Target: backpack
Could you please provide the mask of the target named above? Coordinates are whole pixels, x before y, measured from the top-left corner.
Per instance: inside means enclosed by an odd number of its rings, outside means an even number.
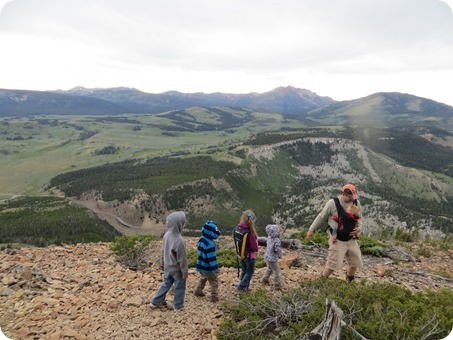
[[[345,210],[341,205],[338,197],[333,197],[337,209],[338,217],[339,221],[338,222],[337,239],[341,241],[348,241],[353,238],[350,234],[356,226],[357,221],[349,217]],[[352,204],[357,205],[357,200],[354,200]],[[330,233],[332,230],[330,227]]]
[[[247,239],[250,232],[250,229],[240,229],[237,225],[233,230],[233,238],[237,256],[241,261],[244,260],[249,252],[249,249],[247,249]]]

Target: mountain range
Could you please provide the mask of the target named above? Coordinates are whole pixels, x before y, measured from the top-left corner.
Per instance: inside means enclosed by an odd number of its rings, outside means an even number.
[[[286,86],[262,93],[233,94],[216,92],[208,94],[202,93],[184,93],[173,91],[156,94],[143,92],[133,88],[92,88],[76,87],[67,91],[37,91],[0,89],[0,116],[27,116],[39,114],[76,114],[98,115],[131,113],[136,114],[153,114],[196,107],[208,107],[225,106],[239,108],[248,108],[261,111],[279,113],[293,118],[314,120],[315,124],[338,125],[348,124],[378,126],[421,125],[431,125],[453,130],[453,107],[428,99],[408,94],[393,92],[380,92],[365,97],[347,101],[336,101],[329,97],[321,96],[309,90]]]

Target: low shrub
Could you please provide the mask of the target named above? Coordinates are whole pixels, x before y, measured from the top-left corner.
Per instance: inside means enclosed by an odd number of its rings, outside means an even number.
[[[328,234],[323,231],[319,231],[314,233],[313,238],[312,240],[308,240],[306,237],[306,231],[302,231],[291,234],[289,237],[291,239],[297,239],[301,241],[304,245],[311,245],[314,243],[313,242],[320,245],[320,246],[324,248],[328,248]]]
[[[414,236],[411,232],[407,232],[402,229],[403,228],[398,228],[395,233],[394,238],[396,240],[404,242],[413,242],[414,240]]]
[[[453,240],[450,235],[448,235],[444,238],[447,240],[441,241],[429,241],[425,243],[429,245],[429,246],[436,250],[448,251],[452,249],[453,249]]]
[[[230,302],[226,304],[227,312],[217,334],[218,339],[235,339],[239,338],[258,339],[271,338],[288,339],[301,338],[302,335],[310,332],[322,321],[325,311],[325,300],[334,301],[344,313],[343,321],[347,324],[342,328],[341,339],[357,339],[356,332],[369,339],[439,339],[447,337],[453,326],[453,311],[450,305],[453,298],[453,291],[445,289],[435,292],[430,290],[414,293],[405,288],[390,284],[367,284],[363,281],[352,283],[335,279],[320,279],[301,282],[301,288],[271,299],[263,290],[242,295],[237,303]]]
[[[431,250],[423,245],[421,245],[416,252],[418,256],[422,256],[428,258],[429,258],[433,255],[432,254]]]
[[[135,270],[142,270],[148,266],[147,251],[149,246],[151,242],[157,239],[157,237],[153,235],[126,235],[118,237],[114,240],[110,246],[110,250],[120,257],[121,261],[124,265],[130,269]]]
[[[293,233],[288,237],[291,239],[297,239],[301,241],[304,241],[306,237],[306,231],[300,231],[298,232]]]
[[[385,246],[382,242],[379,241],[369,237],[361,235],[359,240],[358,242],[361,250],[363,254],[368,254],[376,256],[382,256],[384,252]]]

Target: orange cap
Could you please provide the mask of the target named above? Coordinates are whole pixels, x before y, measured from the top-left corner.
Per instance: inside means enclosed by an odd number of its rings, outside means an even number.
[[[345,184],[342,189],[343,193],[349,194],[348,190],[349,191],[352,193],[353,197],[353,199],[358,199],[357,191],[355,186],[351,184]],[[346,193],[345,190],[347,190]]]

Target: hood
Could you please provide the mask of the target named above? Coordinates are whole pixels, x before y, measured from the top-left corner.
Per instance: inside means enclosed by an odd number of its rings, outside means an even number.
[[[246,223],[242,222],[238,224],[238,228],[241,229],[250,229],[250,228]]]
[[[212,221],[206,221],[205,225],[203,226],[201,231],[203,236],[209,239],[217,239],[221,233],[216,224]]]
[[[274,224],[268,224],[265,229],[268,236],[275,238],[278,238],[279,236],[279,226]]]
[[[178,211],[172,213],[167,216],[166,221],[168,231],[177,233],[181,234],[184,228],[184,226],[186,222],[186,216],[184,212],[182,211]]]

